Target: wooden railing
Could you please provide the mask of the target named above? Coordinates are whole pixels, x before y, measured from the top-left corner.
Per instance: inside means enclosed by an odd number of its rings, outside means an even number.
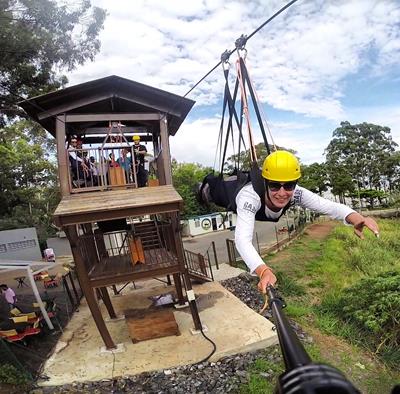
[[[133,147],[121,145],[120,147],[103,147],[84,149],[68,149],[66,152],[69,165],[69,183],[71,193],[75,193],[126,187],[137,187],[137,169],[135,164]]]
[[[185,263],[188,270],[190,276],[196,279],[208,281],[214,281],[213,274],[211,264],[209,259],[205,256],[200,253],[196,253],[186,250],[185,251]]]

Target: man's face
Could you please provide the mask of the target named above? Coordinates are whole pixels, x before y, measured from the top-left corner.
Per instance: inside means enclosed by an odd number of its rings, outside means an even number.
[[[267,182],[267,190],[271,203],[277,208],[284,208],[289,202],[293,195],[296,184],[296,182]]]

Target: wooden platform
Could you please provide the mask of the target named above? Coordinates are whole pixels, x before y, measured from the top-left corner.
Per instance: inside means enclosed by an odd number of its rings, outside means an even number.
[[[107,280],[113,278],[113,284],[126,281],[135,280],[148,277],[177,273],[181,271],[177,258],[170,252],[163,248],[159,249],[144,250],[146,264],[137,264],[133,267],[130,255],[123,255],[104,258],[99,263],[94,265],[92,269],[89,273],[89,277],[92,284],[97,284],[108,285]]]
[[[162,186],[115,190],[83,193],[75,195],[64,196],[55,211],[54,216],[55,221],[58,226],[92,222],[100,220],[115,219],[147,214],[153,214],[171,212],[177,212],[183,209],[183,200],[171,184]]]
[[[176,335],[181,335],[173,313],[172,309],[149,309],[145,310],[141,309],[129,309],[124,311],[126,321],[132,342],[135,343],[146,340]]]

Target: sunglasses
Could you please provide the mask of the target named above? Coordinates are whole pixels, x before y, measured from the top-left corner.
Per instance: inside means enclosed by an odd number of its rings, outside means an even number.
[[[282,183],[281,182],[267,181],[266,184],[269,190],[273,192],[279,191],[281,188],[282,186],[285,191],[293,191],[295,188],[298,182],[294,181]]]

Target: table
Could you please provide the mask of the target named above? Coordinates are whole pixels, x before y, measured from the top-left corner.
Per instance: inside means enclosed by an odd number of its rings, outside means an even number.
[[[14,278],[17,282],[18,283],[17,288],[22,288],[23,286],[28,287],[30,287],[25,283],[25,279],[26,277],[24,276],[20,276],[22,277],[16,277]]]

